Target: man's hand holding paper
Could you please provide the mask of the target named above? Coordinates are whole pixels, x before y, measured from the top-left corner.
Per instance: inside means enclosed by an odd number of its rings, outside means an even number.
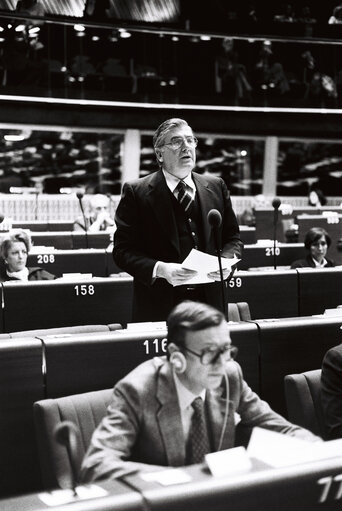
[[[211,283],[216,280],[220,280],[220,275],[217,257],[194,249],[192,249],[190,253],[181,265],[184,269],[196,271],[196,275],[190,276],[188,280],[173,284],[175,286],[183,284],[198,284]],[[235,257],[231,259],[222,258],[222,262],[223,278],[226,279],[230,274],[232,266],[240,260]]]

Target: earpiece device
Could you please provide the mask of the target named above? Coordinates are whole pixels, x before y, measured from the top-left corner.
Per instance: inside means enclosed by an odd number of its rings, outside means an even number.
[[[174,369],[177,374],[180,374],[185,372],[187,365],[186,359],[184,355],[179,351],[174,351],[170,356],[170,362]]]

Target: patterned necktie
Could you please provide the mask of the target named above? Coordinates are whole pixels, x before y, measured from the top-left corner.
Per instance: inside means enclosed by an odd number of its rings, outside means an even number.
[[[204,455],[210,452],[210,446],[209,442],[207,429],[206,425],[204,409],[204,403],[201,397],[196,397],[193,402],[191,406],[193,407],[194,411],[192,418],[190,431],[189,438],[189,463],[192,464],[196,463],[200,463],[204,460]]]
[[[180,180],[176,188],[177,193],[178,191],[178,195],[177,197],[179,202],[182,206],[183,207],[185,212],[189,212],[190,208],[191,204],[192,206],[193,200],[191,194],[187,192],[185,183],[181,180]]]

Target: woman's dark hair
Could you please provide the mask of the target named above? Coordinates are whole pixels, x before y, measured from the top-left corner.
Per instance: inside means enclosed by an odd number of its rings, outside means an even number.
[[[205,304],[188,300],[182,302],[173,309],[169,315],[167,321],[167,326],[168,330],[167,339],[168,344],[172,342],[181,347],[185,345],[185,337],[187,331],[198,331],[215,326],[219,326],[226,319],[222,313],[222,312],[206,304]]]
[[[11,233],[2,238],[0,249],[0,254],[3,259],[6,259],[8,255],[8,252],[10,248],[13,243],[20,242],[24,243],[28,253],[30,253],[29,252],[31,248],[31,241],[30,237],[26,232],[22,231],[21,232]]]
[[[311,192],[315,192],[316,193],[321,205],[323,206],[326,205],[327,201],[327,200],[322,190],[313,188],[309,190],[309,205],[314,206],[316,205],[314,204],[312,204],[310,200],[310,194]]]
[[[328,248],[331,244],[331,239],[328,233],[323,228],[315,227],[309,230],[306,234],[304,240],[305,249],[310,250],[311,245],[318,241],[322,236],[324,236],[326,240]]]

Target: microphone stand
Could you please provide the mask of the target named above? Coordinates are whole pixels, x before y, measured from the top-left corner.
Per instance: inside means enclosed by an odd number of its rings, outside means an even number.
[[[223,275],[222,265],[221,250],[219,246],[218,229],[217,227],[214,227],[214,234],[215,246],[218,260],[220,276],[221,292],[221,296],[223,312],[226,319],[228,322],[228,308],[226,303],[225,294],[225,289]]]
[[[82,197],[78,197],[81,210],[83,218],[84,224],[85,233],[86,249],[90,248],[89,247],[88,232],[87,224],[87,221],[84,210],[83,206]]]
[[[274,208],[274,220],[273,243],[273,256],[274,270],[278,269],[277,268],[277,266],[276,259],[277,259],[276,252],[276,246],[277,232],[278,214],[278,208]]]

